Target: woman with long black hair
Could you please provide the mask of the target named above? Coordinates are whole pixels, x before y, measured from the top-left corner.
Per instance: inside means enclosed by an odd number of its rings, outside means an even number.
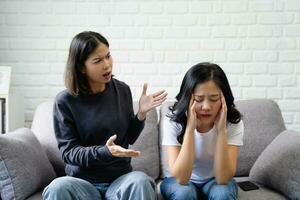
[[[225,73],[218,65],[210,63],[199,63],[188,70],[183,79],[179,93],[176,97],[176,101],[174,105],[170,107],[170,113],[165,117],[163,127],[163,139],[162,143],[167,149],[169,168],[164,174],[168,174],[161,184],[161,193],[165,199],[188,199],[190,200],[202,198],[213,199],[237,199],[237,185],[233,178],[236,172],[238,154],[240,145],[243,145],[243,139],[244,127],[240,112],[235,108],[233,95]]]

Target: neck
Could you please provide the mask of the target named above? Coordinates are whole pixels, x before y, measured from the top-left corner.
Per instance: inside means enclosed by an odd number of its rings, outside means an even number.
[[[98,92],[103,92],[105,89],[106,85],[104,84],[100,84],[102,85],[90,85],[91,90],[93,94],[100,93]]]
[[[197,125],[197,131],[201,133],[205,133],[212,129],[214,125],[215,124],[204,124],[202,123],[201,125]]]

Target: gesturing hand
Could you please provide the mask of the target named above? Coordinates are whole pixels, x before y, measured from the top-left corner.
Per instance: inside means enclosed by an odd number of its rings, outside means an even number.
[[[126,149],[120,146],[115,144],[114,141],[116,140],[117,136],[118,135],[113,135],[107,140],[106,145],[113,156],[118,157],[136,157],[140,155],[140,151],[136,151],[132,149]]]
[[[164,90],[154,93],[150,95],[147,95],[147,84],[145,83],[144,82],[142,94],[139,100],[139,106],[138,117],[140,120],[144,120],[147,112],[156,107],[161,105],[166,99],[167,94]]]

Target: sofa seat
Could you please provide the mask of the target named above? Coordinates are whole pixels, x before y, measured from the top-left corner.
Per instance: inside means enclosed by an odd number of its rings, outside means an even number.
[[[247,200],[286,200],[288,199],[283,195],[271,189],[269,189],[261,185],[259,185],[259,189],[257,190],[248,191],[244,191],[240,188],[238,188],[238,199]],[[246,181],[249,180],[249,177],[235,177],[235,180],[238,182]]]
[[[238,199],[247,200],[287,200],[287,198],[279,193],[278,193],[273,190],[260,186],[259,190],[249,191],[246,192],[242,190],[239,187],[238,194]],[[42,191],[40,191],[36,193],[28,198],[27,200],[41,200],[42,198]],[[162,179],[160,179],[156,181],[157,185],[157,194],[158,200],[163,200],[163,198],[160,193],[160,185],[162,181]],[[246,180],[248,180],[248,177],[238,177],[234,179],[238,182],[240,182]]]
[[[238,199],[247,200],[287,200],[287,198],[281,194],[276,192],[275,191],[264,187],[265,186],[260,186],[259,190],[248,191],[244,191],[240,188],[238,188]],[[157,194],[158,200],[164,200],[160,192],[160,185],[162,181],[162,179],[161,179],[156,182],[157,184]],[[235,177],[235,180],[238,182],[249,180],[249,178],[247,177]]]

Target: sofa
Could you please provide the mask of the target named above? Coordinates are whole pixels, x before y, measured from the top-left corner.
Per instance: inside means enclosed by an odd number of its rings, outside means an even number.
[[[244,191],[239,188],[238,199],[245,200],[255,199],[256,200],[270,199],[274,200],[293,199],[300,199],[300,132],[292,131],[286,129],[279,107],[273,100],[265,99],[253,99],[251,100],[241,100],[236,102],[237,108],[241,111],[245,127],[244,144],[241,148],[238,160],[238,166],[235,178],[237,182],[250,180],[259,186],[259,190]],[[43,188],[48,184],[56,177],[65,175],[64,170],[64,164],[61,158],[54,135],[52,113],[53,105],[53,101],[40,103],[35,112],[31,128],[22,128],[0,136],[0,187],[2,200],[20,199],[35,200],[40,200]],[[157,181],[157,195],[158,199],[163,199],[160,194],[159,186],[164,176],[162,169],[168,167],[165,148],[161,144],[161,140],[163,133],[161,130],[161,125],[165,115],[169,112],[168,107],[174,102],[166,102],[159,108],[148,113],[146,118],[145,127],[135,144],[130,147],[141,151],[141,156],[132,160],[133,169],[143,171]],[[134,102],[134,109],[137,110],[137,102]]]

